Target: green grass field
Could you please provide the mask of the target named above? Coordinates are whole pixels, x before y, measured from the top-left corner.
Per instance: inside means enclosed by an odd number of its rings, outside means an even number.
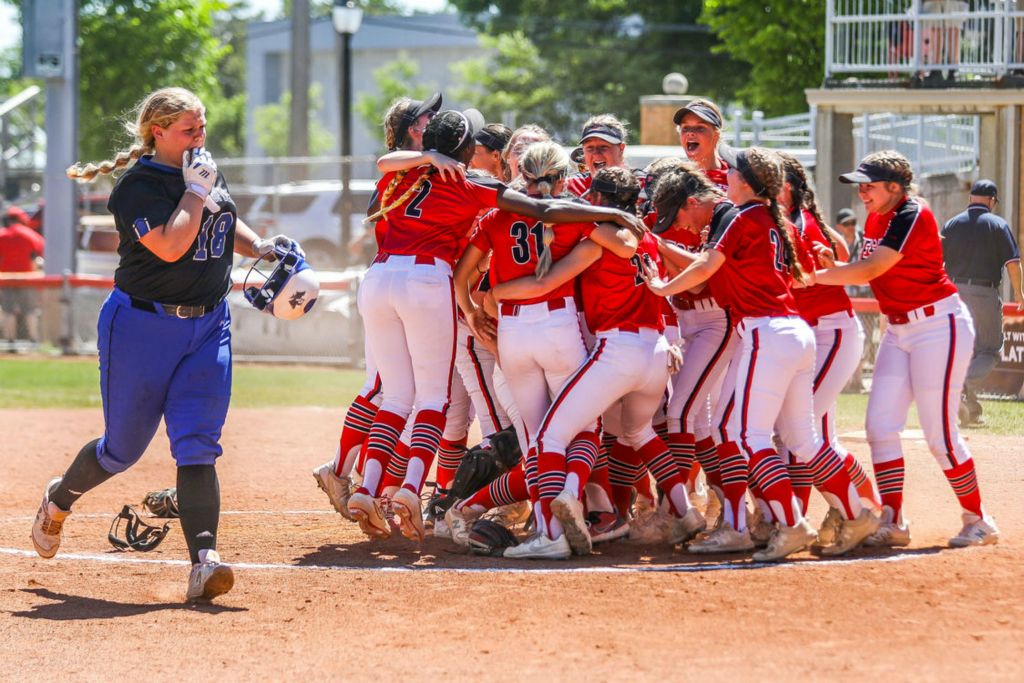
[[[363,371],[324,366],[278,365],[235,363],[232,405],[238,407],[302,406],[337,407],[347,405],[365,381]],[[68,408],[100,406],[98,364],[94,357],[84,358],[22,358],[0,359],[0,408]],[[968,430],[1005,435],[1024,434],[1024,402],[983,401],[987,425]],[[837,422],[841,431],[862,429],[867,402],[867,395],[841,395],[839,403]],[[912,408],[907,428],[919,428],[916,411]]]

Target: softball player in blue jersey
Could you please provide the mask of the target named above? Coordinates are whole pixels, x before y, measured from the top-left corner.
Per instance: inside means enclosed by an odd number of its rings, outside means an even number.
[[[181,525],[193,565],[187,591],[188,600],[213,598],[230,590],[234,581],[233,570],[221,561],[215,548],[221,498],[214,462],[223,453],[219,442],[230,398],[231,382],[230,318],[225,298],[231,286],[232,252],[255,258],[268,252],[281,237],[263,241],[239,219],[226,184],[205,148],[205,107],[193,93],[178,87],[154,91],[140,103],[133,126],[136,143],[112,161],[69,168],[69,177],[85,181],[127,167],[114,186],[108,205],[119,233],[119,265],[115,273],[115,286],[100,310],[98,326],[101,395],[104,414],[104,435],[84,446],[64,475],[48,483],[30,535],[38,554],[51,559],[60,546],[64,521],[78,497],[138,461],[164,418],[177,470],[177,491]]]

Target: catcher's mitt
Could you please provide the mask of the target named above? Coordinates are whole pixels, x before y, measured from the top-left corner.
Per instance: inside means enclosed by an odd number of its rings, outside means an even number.
[[[161,518],[176,518],[180,517],[176,492],[176,488],[172,488],[146,493],[141,505],[153,516]]]
[[[502,556],[506,548],[518,545],[518,541],[509,529],[496,522],[486,519],[478,519],[473,523],[468,536],[468,545],[471,551],[475,554],[494,556]]]
[[[455,474],[449,494],[457,499],[465,498],[486,486],[519,463],[522,455],[514,429],[510,427],[493,434],[487,447],[479,445],[469,449],[463,457]]]

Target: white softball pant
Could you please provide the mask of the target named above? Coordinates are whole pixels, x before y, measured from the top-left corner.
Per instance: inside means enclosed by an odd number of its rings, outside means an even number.
[[[864,333],[861,323],[855,315],[845,312],[840,312],[821,317],[814,329],[816,348],[813,389],[814,393],[813,401],[816,424],[824,441],[841,456],[845,457],[847,452],[838,442],[835,427],[835,413],[838,397],[861,362],[864,346]]]
[[[887,462],[903,457],[900,434],[905,425],[911,401],[916,402],[920,423],[930,450],[943,469],[949,469],[965,461],[970,455],[959,433],[957,418],[961,392],[972,354],[975,334],[972,319],[955,293],[931,305],[910,313],[910,323],[890,324],[884,333],[876,359],[867,411],[866,432],[874,463]],[[931,309],[932,315],[925,315],[926,309]]]
[[[549,310],[549,302],[515,306],[513,314],[500,316],[498,330],[498,346],[503,373],[526,430],[528,443],[536,437],[545,414],[555,396],[570,376],[577,371],[586,359],[587,353],[580,330],[575,304],[571,298],[566,298],[561,309]],[[596,421],[580,429],[596,429]]]
[[[555,398],[543,421],[537,440],[538,452],[564,453],[567,446],[578,433],[588,428],[613,404],[622,399],[620,441],[637,450],[657,435],[650,423],[663,397],[669,376],[667,364],[668,342],[659,331],[643,327],[638,333],[614,330],[598,333],[594,348],[584,362],[568,380]]]
[[[815,334],[806,322],[796,316],[745,318],[737,328],[741,341],[738,355],[734,405],[729,426],[730,436],[738,442],[744,455],[748,458],[762,450],[775,450],[773,435],[776,426],[783,442],[787,444],[800,462],[808,462],[817,455],[824,443],[814,424],[813,387],[815,356]]]
[[[366,273],[359,292],[359,309],[365,323],[367,344],[372,347],[383,385],[384,399],[380,409],[407,417],[415,406],[420,410],[445,411],[448,403],[455,355],[455,304],[450,265],[439,259],[392,255],[382,262],[374,263]]]
[[[494,383],[495,357],[486,349],[477,343],[465,321],[459,320],[457,329],[456,367],[479,420],[482,436],[486,438],[510,424],[509,418],[497,397]]]
[[[716,402],[728,364],[737,341],[728,313],[720,308],[677,310],[680,336],[684,343],[682,368],[672,377],[672,395],[667,409],[669,432],[693,434],[697,440],[712,436],[712,406]]]

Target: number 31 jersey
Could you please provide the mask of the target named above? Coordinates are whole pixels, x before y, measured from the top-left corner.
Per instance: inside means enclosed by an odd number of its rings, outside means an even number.
[[[381,252],[396,255],[429,255],[453,264],[460,256],[471,227],[481,210],[495,207],[500,194],[504,189],[504,184],[489,176],[471,176],[455,181],[446,180],[437,174],[431,174],[413,195],[385,215],[388,224],[380,245]],[[406,193],[430,167],[422,166],[409,171],[385,199],[386,190],[397,174],[387,173],[377,184],[383,206],[390,205]]]
[[[177,208],[185,191],[182,169],[154,162],[150,156],[144,156],[118,179],[108,201],[108,209],[113,215],[120,239],[118,250],[120,261],[114,277],[117,288],[135,297],[167,304],[213,306],[222,300],[229,290],[237,210],[220,173],[210,196],[219,207],[217,211],[203,210],[199,233],[187,252],[174,262],[164,262],[139,241],[151,231],[166,224]]]
[[[547,248],[551,250],[553,264],[558,261],[571,251],[592,228],[592,224],[561,224],[552,226],[555,238],[548,247],[543,244],[543,223],[535,219],[499,210],[491,210],[482,217],[471,239],[471,244],[485,253],[490,251],[492,255],[489,272],[492,286],[535,273],[539,255]],[[565,297],[571,297],[574,293],[573,281],[569,281],[543,296],[519,300],[508,300],[514,304],[530,304]]]

